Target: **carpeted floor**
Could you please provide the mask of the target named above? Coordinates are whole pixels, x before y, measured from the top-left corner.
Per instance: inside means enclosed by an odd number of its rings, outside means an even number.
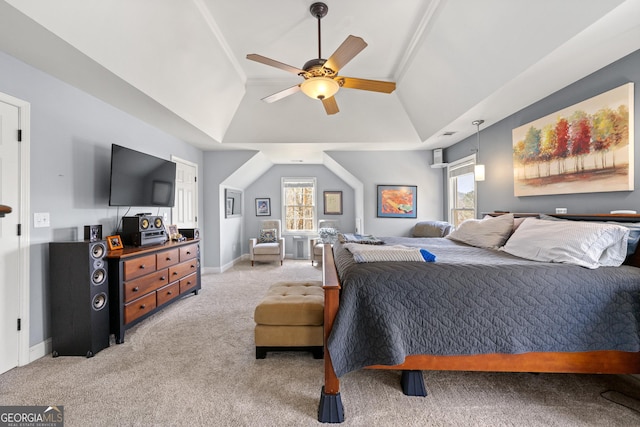
[[[124,344],[111,346],[90,359],[82,357],[47,357],[0,375],[0,405],[64,405],[66,426],[317,426],[317,410],[322,382],[322,360],[314,360],[309,353],[270,353],[265,360],[255,360],[253,336],[253,310],[271,282],[283,280],[321,280],[321,268],[310,266],[310,261],[285,260],[284,266],[243,262],[222,274],[203,275],[203,288],[199,295],[185,298],[127,331]],[[447,372],[424,372],[428,397],[407,397],[400,391],[398,371],[363,371],[347,374],[341,381],[342,400],[345,408],[345,426],[623,426],[640,425],[640,402],[628,396],[640,397],[640,381],[632,376]]]

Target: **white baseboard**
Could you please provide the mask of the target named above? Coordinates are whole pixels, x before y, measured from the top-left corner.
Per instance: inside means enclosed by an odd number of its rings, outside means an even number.
[[[222,273],[232,267],[236,264],[243,261],[248,260],[250,254],[245,254],[220,267],[203,267],[201,272],[204,274],[217,274]]]
[[[29,359],[28,364],[43,357],[51,353],[52,351],[52,345],[51,338],[49,338],[29,348]]]

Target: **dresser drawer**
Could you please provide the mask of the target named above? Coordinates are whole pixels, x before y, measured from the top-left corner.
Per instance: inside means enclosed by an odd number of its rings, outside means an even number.
[[[191,259],[196,257],[198,252],[198,244],[192,244],[180,248],[180,261],[182,262],[186,260]]]
[[[158,269],[165,268],[177,264],[179,261],[179,248],[161,252],[157,254],[157,258],[156,263]]]
[[[197,259],[192,259],[169,268],[169,280],[172,282],[183,278],[188,275],[197,271]]]
[[[179,281],[179,288],[180,294],[182,294],[189,291],[190,289],[194,288],[197,284],[197,275],[198,274],[194,273],[184,278]]]
[[[131,302],[125,305],[124,310],[124,324],[129,323],[146,314],[152,311],[156,308],[156,294],[157,293],[153,292],[149,294]]]
[[[145,294],[169,283],[168,269],[163,269],[131,281],[124,282],[124,301],[125,303],[133,300]]]
[[[157,305],[160,306],[165,303],[176,297],[180,295],[180,285],[179,281],[174,283],[170,284],[161,288],[157,290]]]
[[[140,277],[156,270],[156,254],[149,255],[143,256],[129,260],[123,261],[123,280],[127,281],[135,278]]]

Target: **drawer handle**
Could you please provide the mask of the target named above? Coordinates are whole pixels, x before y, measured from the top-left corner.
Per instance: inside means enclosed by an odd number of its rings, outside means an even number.
[[[191,285],[193,283],[191,281],[187,281],[187,285]]]
[[[146,308],[146,304],[142,304],[140,307],[141,309],[145,309]]]
[[[175,276],[176,275],[178,275],[178,273],[174,271],[172,274]]]
[[[135,292],[139,291],[139,286],[138,288],[137,286],[133,288],[132,291]]]
[[[195,265],[190,265],[190,267],[191,269],[195,268]]]
[[[159,280],[162,281],[166,280],[166,277],[165,276],[161,276]]]
[[[168,295],[172,295],[174,293],[172,291],[168,291],[167,293]]]
[[[187,251],[186,254],[189,255],[192,253],[189,251]]]
[[[141,269],[145,269],[146,268],[144,264],[143,264],[138,267]]]
[[[166,261],[171,261],[171,258],[170,257],[166,257]]]

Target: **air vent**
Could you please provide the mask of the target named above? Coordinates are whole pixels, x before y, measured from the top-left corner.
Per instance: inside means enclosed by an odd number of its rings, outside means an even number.
[[[442,136],[451,136],[455,134],[457,132],[455,131],[447,131],[443,133]]]

